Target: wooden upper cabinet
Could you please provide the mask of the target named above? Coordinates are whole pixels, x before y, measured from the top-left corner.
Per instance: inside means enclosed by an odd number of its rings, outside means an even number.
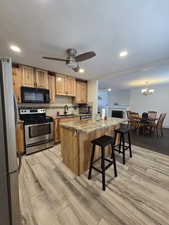
[[[21,69],[18,67],[14,67],[12,68],[13,80],[13,87],[16,99],[18,103],[21,103],[21,94],[22,78]]]
[[[75,102],[77,103],[81,103],[81,82],[77,81],[76,82],[76,93]]]
[[[66,95],[74,97],[72,96],[75,96],[76,92],[75,93],[76,89],[76,82],[74,78],[72,77],[67,76],[66,78],[65,76],[65,91]]]
[[[87,103],[87,83],[85,82],[81,82],[81,103]]]
[[[87,102],[87,82],[81,81],[76,81],[76,95],[74,101],[75,103],[80,104],[86,104]]]
[[[22,86],[31,87],[35,87],[35,82],[34,69],[31,67],[25,66],[21,66],[22,76]]]
[[[57,74],[56,77],[56,95],[66,95],[65,90],[65,76]]]
[[[41,88],[48,89],[48,72],[43,70],[37,69],[35,71],[36,86],[37,88]]]
[[[56,77],[56,95],[71,96],[75,96],[76,84],[75,79],[73,77],[61,75],[57,74]]]
[[[48,84],[50,95],[50,102],[51,104],[55,104],[56,102],[56,96],[55,89],[56,91],[55,82],[55,76],[48,75]]]

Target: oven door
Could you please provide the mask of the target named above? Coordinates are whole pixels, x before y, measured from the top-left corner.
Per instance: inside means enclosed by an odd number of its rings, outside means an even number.
[[[38,124],[25,125],[25,139],[26,145],[34,144],[37,143],[42,142],[46,142],[52,140],[53,140],[54,136],[53,127],[53,122],[48,123]]]

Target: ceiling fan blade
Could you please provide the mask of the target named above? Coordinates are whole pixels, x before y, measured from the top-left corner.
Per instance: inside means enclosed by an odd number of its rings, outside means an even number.
[[[60,61],[67,62],[69,60],[57,58],[49,57],[43,57],[41,58],[51,60]]]
[[[92,51],[91,52],[87,52],[79,55],[75,57],[76,62],[79,62],[84,61],[96,56],[96,53]]]

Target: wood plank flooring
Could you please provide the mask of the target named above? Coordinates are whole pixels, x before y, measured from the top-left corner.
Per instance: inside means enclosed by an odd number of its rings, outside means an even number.
[[[66,168],[62,162],[59,144],[57,147],[24,157],[20,177],[20,197],[22,218],[22,225],[169,225],[169,156],[164,155],[144,149],[139,147],[133,146],[133,158],[128,160],[125,166],[121,164],[121,157],[117,154],[117,161],[118,177],[113,179],[113,168],[111,167],[106,171],[107,188],[104,193],[101,188],[101,177],[97,172],[93,172],[92,180],[87,180],[87,173],[79,177],[72,174],[70,170]]]

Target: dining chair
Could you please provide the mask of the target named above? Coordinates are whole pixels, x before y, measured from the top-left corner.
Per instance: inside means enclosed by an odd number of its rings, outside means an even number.
[[[130,112],[130,124],[133,129],[136,130],[139,128],[140,121],[139,117],[139,113],[135,112]]]
[[[163,126],[166,115],[166,113],[161,113],[159,118],[157,122],[158,123],[153,123],[151,124],[151,128],[152,130],[153,128],[156,133],[158,137],[159,135],[159,129],[160,131],[160,135],[163,136]]]
[[[157,115],[157,112],[155,111],[148,111],[148,118],[155,119],[156,119]]]
[[[150,130],[152,129],[148,129],[149,125],[148,114],[147,112],[143,112],[142,115],[142,117],[140,121],[139,128],[142,128],[143,135],[146,135],[149,130]]]

